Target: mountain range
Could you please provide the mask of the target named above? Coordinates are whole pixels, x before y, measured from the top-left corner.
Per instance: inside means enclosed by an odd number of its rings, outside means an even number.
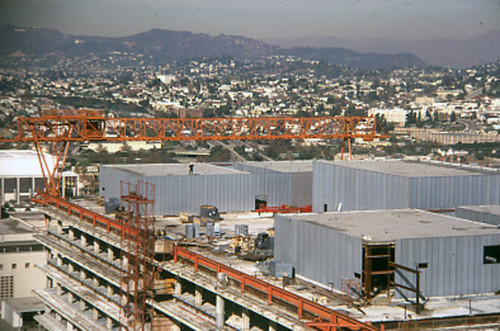
[[[486,64],[500,59],[500,30],[496,31],[492,31],[470,38],[464,40],[450,39],[440,39],[415,41],[391,39],[369,39],[355,40],[344,38],[329,37],[325,38],[306,37],[294,39],[268,39],[264,41],[270,44],[279,46],[284,48],[307,47],[339,47],[351,49],[357,52],[379,52],[387,54],[395,54],[403,52],[407,52],[415,55],[427,63],[431,65],[454,68],[466,68],[478,65]]]
[[[157,64],[167,63],[176,60],[182,61],[207,57],[215,58],[222,57],[229,57],[237,60],[261,58],[272,55],[290,55],[313,60],[325,60],[331,63],[356,67],[363,69],[389,69],[394,67],[423,66],[427,64],[418,57],[407,52],[388,54],[381,52],[361,52],[339,47],[298,47],[286,48],[246,37],[225,35],[213,36],[182,31],[176,31],[155,29],[145,32],[124,37],[107,37],[66,35],[56,30],[33,27],[29,28],[17,27],[13,25],[1,25],[0,30],[0,57],[9,58],[36,58],[53,57],[84,58],[91,55],[104,57],[110,54],[118,52],[125,52],[135,54],[143,54],[142,60]]]

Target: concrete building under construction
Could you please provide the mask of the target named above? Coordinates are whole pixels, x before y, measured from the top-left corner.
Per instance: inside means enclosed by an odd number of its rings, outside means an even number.
[[[174,245],[162,236],[152,237],[150,231],[144,231],[144,225],[148,223],[143,212],[132,213],[141,221],[133,217],[126,221],[106,217],[91,210],[61,199],[44,195],[39,197],[40,209],[46,215],[47,231],[35,236],[46,248],[49,255],[47,263],[38,267],[46,274],[48,287],[34,292],[46,305],[45,313],[36,317],[37,322],[49,330],[77,329],[82,330],[116,330],[131,329],[174,330],[182,329],[205,330],[213,329],[230,330],[248,330],[253,327],[263,330],[306,330],[319,325],[343,325],[358,330],[380,330],[377,327],[358,321],[311,300],[308,296],[284,289],[279,282],[267,280],[231,267],[228,261],[220,262],[193,250]],[[146,204],[152,201],[145,198],[138,198],[136,188],[127,192],[124,198],[130,205]]]

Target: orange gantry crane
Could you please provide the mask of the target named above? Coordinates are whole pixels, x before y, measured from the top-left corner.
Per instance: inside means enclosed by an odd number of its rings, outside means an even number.
[[[223,118],[116,118],[106,116],[102,111],[90,110],[56,110],[44,111],[40,117],[18,117],[6,131],[0,135],[0,142],[27,142],[34,143],[41,166],[47,192],[58,197],[62,171],[71,142],[109,141],[125,142],[134,141],[148,141],[152,142],[175,141],[242,140],[310,139],[342,139],[341,157],[342,158],[346,141],[351,157],[351,139],[361,138],[365,141],[371,141],[375,138],[384,138],[388,136],[376,133],[376,117],[262,117],[240,118],[233,117]],[[52,143],[52,152],[55,157],[55,164],[51,168],[40,145],[44,143]],[[8,137],[9,133],[15,131],[15,136]]]

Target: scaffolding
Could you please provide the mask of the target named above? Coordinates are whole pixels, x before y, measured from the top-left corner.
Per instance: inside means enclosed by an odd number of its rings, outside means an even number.
[[[154,219],[152,215],[154,208],[155,185],[139,181],[135,184],[122,182],[120,184],[121,194],[121,212],[118,217],[122,218],[124,225],[121,237],[121,304],[120,323],[128,330],[145,330],[147,324],[152,323],[154,316],[154,309],[147,304],[148,299],[153,298],[154,294],[155,267],[152,261],[154,260],[155,234]]]

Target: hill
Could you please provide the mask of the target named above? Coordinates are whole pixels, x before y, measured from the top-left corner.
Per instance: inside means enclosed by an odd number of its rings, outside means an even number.
[[[416,56],[406,53],[402,54],[362,53],[342,48],[325,48],[303,47],[288,49],[262,42],[254,39],[238,36],[197,34],[189,32],[154,29],[149,31],[129,36],[112,38],[108,37],[66,35],[56,30],[36,28],[22,28],[11,25],[2,25],[0,29],[1,56],[10,58],[15,57],[28,57],[36,59],[50,57],[83,58],[91,56],[104,57],[115,52],[125,52],[135,54],[142,54],[142,61],[146,61],[152,64],[160,64],[178,60],[182,61],[207,57],[215,58],[228,57],[236,60],[255,59],[273,55],[291,55],[313,60],[324,60],[337,64],[342,64],[365,69],[391,68],[397,66],[422,66],[426,64]]]

